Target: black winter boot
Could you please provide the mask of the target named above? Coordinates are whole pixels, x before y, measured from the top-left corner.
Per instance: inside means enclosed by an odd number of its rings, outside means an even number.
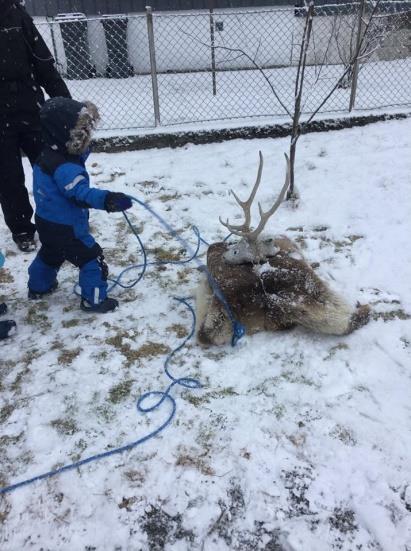
[[[119,305],[118,301],[112,298],[107,297],[105,300],[98,304],[94,305],[91,304],[86,300],[82,297],[80,306],[83,311],[95,313],[108,313],[114,311]]]
[[[0,341],[9,337],[15,332],[16,328],[16,323],[12,320],[3,320],[5,321],[0,321]]]
[[[43,298],[43,297],[51,294],[57,289],[58,285],[57,279],[47,291],[41,292],[34,291],[29,288],[28,293],[28,298],[31,300],[39,300]]]
[[[37,247],[34,239],[34,235],[26,233],[22,233],[20,234],[13,234],[12,236],[13,240],[16,244],[20,251],[25,252],[30,252],[35,251]]]
[[[7,312],[7,305],[5,303],[1,303],[0,306],[0,316],[6,314]]]

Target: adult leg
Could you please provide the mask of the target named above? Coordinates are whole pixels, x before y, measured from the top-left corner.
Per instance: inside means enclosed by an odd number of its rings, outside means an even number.
[[[13,235],[24,234],[33,237],[35,231],[35,227],[31,220],[33,214],[33,210],[30,204],[28,193],[24,183],[24,174],[20,150],[18,128],[15,122],[1,117],[0,120],[0,202],[6,223]]]
[[[36,118],[32,121],[28,121],[27,125],[23,123],[20,128],[19,139],[20,146],[23,151],[27,156],[32,166],[40,154],[42,150],[44,145],[40,123],[40,121]]]

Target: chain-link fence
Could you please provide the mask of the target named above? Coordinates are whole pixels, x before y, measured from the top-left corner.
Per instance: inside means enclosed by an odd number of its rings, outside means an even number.
[[[102,113],[102,129],[139,128],[195,122],[275,116],[283,116],[293,111],[296,77],[305,22],[305,9],[282,8],[179,13],[163,13],[126,16],[86,17],[81,14],[62,15],[50,20],[37,22],[39,30],[54,53],[58,67],[75,98],[95,101]],[[316,8],[311,39],[308,50],[302,112],[312,113],[339,81],[338,87],[322,108],[320,112],[340,112],[348,110],[353,91],[355,95],[355,109],[371,109],[390,106],[411,105],[411,10],[408,2],[381,2],[377,11],[372,12],[373,3],[364,6],[360,3],[340,4]],[[358,78],[348,68],[361,37]],[[366,39],[361,39],[366,28]]]

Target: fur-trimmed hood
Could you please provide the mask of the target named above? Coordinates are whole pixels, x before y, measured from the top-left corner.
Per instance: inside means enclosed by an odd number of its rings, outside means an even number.
[[[92,133],[99,120],[99,114],[96,106],[92,103],[87,101],[83,102],[79,102],[69,98],[57,97],[46,101],[40,111],[40,118],[45,141],[48,146],[55,150],[73,155],[80,155],[86,151],[90,144]]]

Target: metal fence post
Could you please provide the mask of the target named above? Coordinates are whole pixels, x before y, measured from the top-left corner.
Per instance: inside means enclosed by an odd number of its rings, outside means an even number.
[[[213,94],[215,97],[217,93],[216,82],[216,73],[215,50],[215,35],[214,12],[214,0],[209,0],[209,10],[210,28],[211,50],[211,56],[212,74]]]
[[[154,31],[152,10],[151,6],[146,6],[146,18],[147,22],[148,42],[149,48],[150,62],[152,85],[153,102],[154,110],[155,126],[159,126],[161,124],[160,117],[160,109],[158,88],[157,73],[155,51]]]
[[[354,107],[355,103],[357,87],[359,69],[359,65],[360,49],[362,37],[362,21],[364,16],[365,10],[365,4],[366,0],[361,0],[361,3],[359,11],[358,27],[357,31],[356,48],[356,58],[354,62],[353,73],[351,85],[351,90],[349,108],[350,113]]]

